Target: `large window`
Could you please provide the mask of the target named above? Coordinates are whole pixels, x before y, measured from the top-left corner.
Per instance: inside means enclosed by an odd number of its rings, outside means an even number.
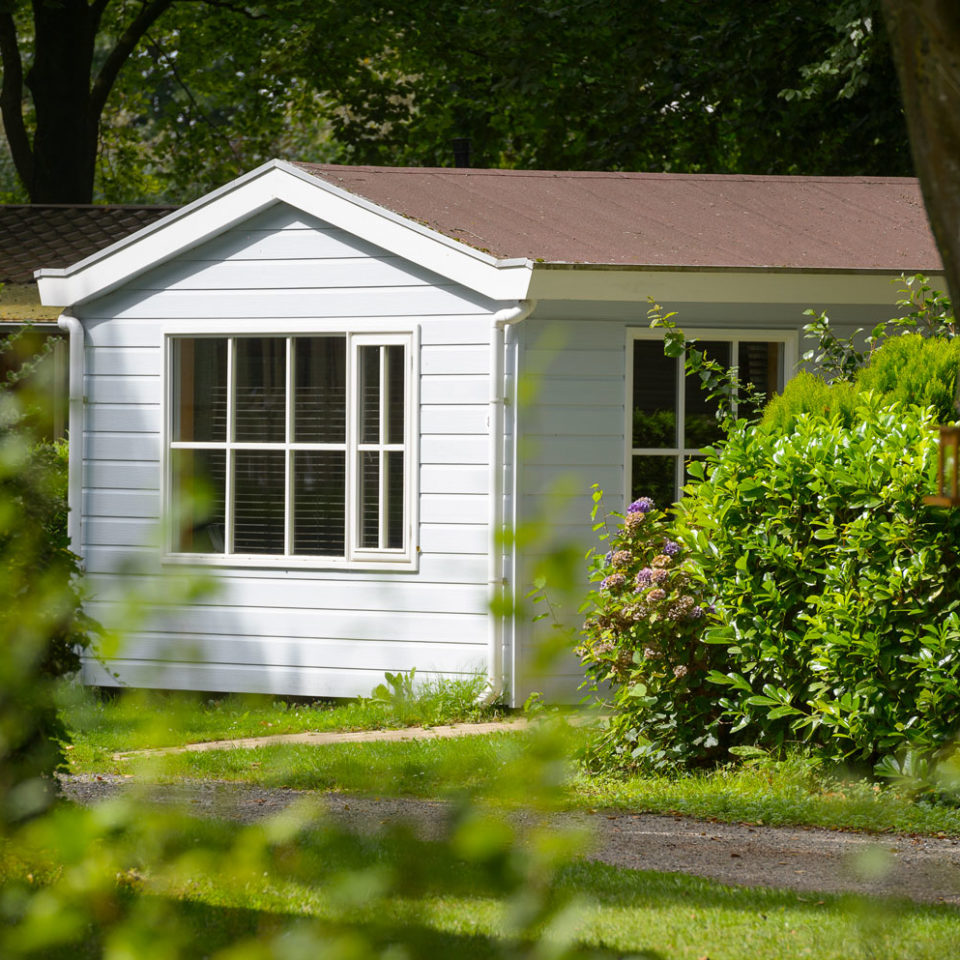
[[[410,490],[410,337],[404,335],[347,334],[324,336],[170,337],[169,501],[179,526],[170,552],[181,555],[354,562],[407,560],[411,557]]]
[[[632,402],[628,406],[628,502],[641,496],[649,496],[662,506],[677,501],[686,478],[686,464],[721,437],[716,418],[716,402],[708,402],[701,389],[699,377],[684,376],[684,358],[665,358],[662,331],[631,331],[628,343],[628,388]],[[796,335],[792,333],[747,332],[737,335],[723,334],[719,331],[699,332],[687,331],[688,337],[697,341],[697,348],[726,366],[737,365],[741,379],[754,385],[768,396],[782,389],[785,378],[795,362]],[[738,411],[746,415],[753,412],[742,408]]]

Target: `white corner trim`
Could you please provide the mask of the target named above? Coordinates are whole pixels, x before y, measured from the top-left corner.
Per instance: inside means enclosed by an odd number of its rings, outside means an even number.
[[[43,268],[35,272],[42,304],[79,304],[112,291],[137,275],[205,241],[277,203],[285,203],[495,300],[521,299],[527,295],[533,264],[527,260],[498,260],[373,203],[334,186],[284,161],[273,160],[88,258],[65,268]]]

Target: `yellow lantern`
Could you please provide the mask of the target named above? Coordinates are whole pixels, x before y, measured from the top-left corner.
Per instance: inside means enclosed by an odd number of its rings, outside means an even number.
[[[937,495],[924,497],[924,504],[935,506],[955,507],[960,506],[960,426],[939,426],[939,452],[937,478]]]

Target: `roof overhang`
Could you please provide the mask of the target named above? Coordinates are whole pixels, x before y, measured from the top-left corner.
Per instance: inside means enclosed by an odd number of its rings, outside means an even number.
[[[685,267],[535,263],[527,297],[537,300],[645,301],[649,296],[662,303],[798,303],[865,304],[890,305],[894,298],[893,284],[901,274],[901,270],[831,270],[784,267]],[[945,276],[938,273],[928,275],[934,288],[945,289]]]
[[[111,292],[142,273],[216,236],[225,230],[278,203],[285,203],[420,265],[493,300],[514,300],[526,297],[533,265],[528,259],[499,260],[313,176],[285,161],[273,160],[128,237],[67,268],[41,268],[36,274],[42,303],[74,306]]]

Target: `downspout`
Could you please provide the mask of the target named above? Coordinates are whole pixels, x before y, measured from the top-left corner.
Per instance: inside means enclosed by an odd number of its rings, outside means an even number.
[[[492,316],[490,345],[489,375],[488,526],[488,582],[490,607],[488,641],[488,688],[480,699],[483,704],[492,703],[503,694],[504,684],[502,615],[499,611],[504,583],[502,534],[504,522],[503,509],[503,447],[505,410],[504,363],[505,329],[527,318],[536,306],[536,300],[520,300],[513,306],[499,311]]]
[[[84,332],[80,321],[66,310],[59,317],[57,326],[69,334],[69,414],[68,437],[69,448],[68,457],[68,536],[70,548],[78,557],[82,555],[82,479],[84,415]]]

